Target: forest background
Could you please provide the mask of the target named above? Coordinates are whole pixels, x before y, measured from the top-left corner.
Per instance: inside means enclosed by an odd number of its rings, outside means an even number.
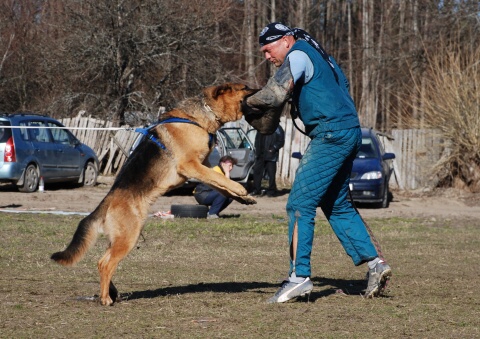
[[[60,118],[76,116],[80,112],[123,125],[132,117],[156,117],[162,108],[170,109],[177,102],[186,97],[198,95],[203,87],[230,81],[242,82],[254,87],[261,87],[275,71],[259,51],[258,33],[269,22],[280,21],[290,26],[303,28],[319,41],[341,66],[350,82],[352,95],[356,103],[362,125],[387,132],[395,128],[430,128],[439,130],[449,143],[449,152],[437,166],[443,173],[443,183],[450,184],[459,178],[467,187],[480,187],[480,2],[476,1],[444,0],[341,0],[196,0],[0,0],[0,112],[32,111]]]

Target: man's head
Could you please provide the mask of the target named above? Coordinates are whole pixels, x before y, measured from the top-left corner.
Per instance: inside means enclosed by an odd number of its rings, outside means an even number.
[[[266,59],[271,62],[277,67],[280,67],[283,63],[287,54],[295,42],[294,32],[289,27],[277,22],[271,23],[264,27],[259,36],[259,41],[261,48],[261,52],[264,53]]]
[[[237,164],[237,159],[234,158],[230,156],[226,155],[226,156],[221,157],[219,161],[219,165],[225,173],[228,172],[230,172],[233,168],[233,166]]]
[[[237,164],[237,159],[234,158],[230,156],[226,155],[226,156],[221,157],[219,161],[219,164],[225,163],[229,163],[233,165],[232,166]]]

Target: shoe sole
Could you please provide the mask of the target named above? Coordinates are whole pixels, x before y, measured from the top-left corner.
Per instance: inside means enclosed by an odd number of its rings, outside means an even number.
[[[275,301],[270,303],[284,303],[288,302],[295,301],[298,299],[307,298],[308,302],[310,297],[310,296],[313,289],[312,290],[306,291],[297,296],[295,296],[289,299],[282,301]]]
[[[377,297],[382,293],[386,286],[392,275],[392,271],[391,269],[387,269],[382,272],[380,277],[380,281],[376,288],[372,289],[368,295],[365,295],[365,298],[370,298]]]
[[[307,289],[303,291],[298,295],[285,300],[279,301],[278,298],[275,300],[270,300],[272,299],[267,300],[267,303],[271,304],[272,303],[283,303],[298,299],[298,298],[302,298],[307,297],[309,301],[310,295],[313,289],[313,284],[310,289]]]

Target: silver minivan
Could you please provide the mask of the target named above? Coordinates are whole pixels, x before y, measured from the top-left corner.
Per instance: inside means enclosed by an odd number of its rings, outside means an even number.
[[[97,156],[91,148],[81,143],[68,129],[55,119],[45,116],[28,113],[14,114],[1,114],[0,115],[0,182],[10,182],[16,185],[21,192],[36,192],[41,177],[45,183],[60,182],[75,182],[87,186],[92,186],[96,184],[99,165]]]

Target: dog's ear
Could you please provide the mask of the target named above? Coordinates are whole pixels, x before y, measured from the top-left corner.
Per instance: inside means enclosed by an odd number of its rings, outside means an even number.
[[[214,87],[212,93],[212,98],[215,100],[221,95],[230,91],[232,91],[232,87],[231,84],[227,83],[225,84],[224,84]]]

